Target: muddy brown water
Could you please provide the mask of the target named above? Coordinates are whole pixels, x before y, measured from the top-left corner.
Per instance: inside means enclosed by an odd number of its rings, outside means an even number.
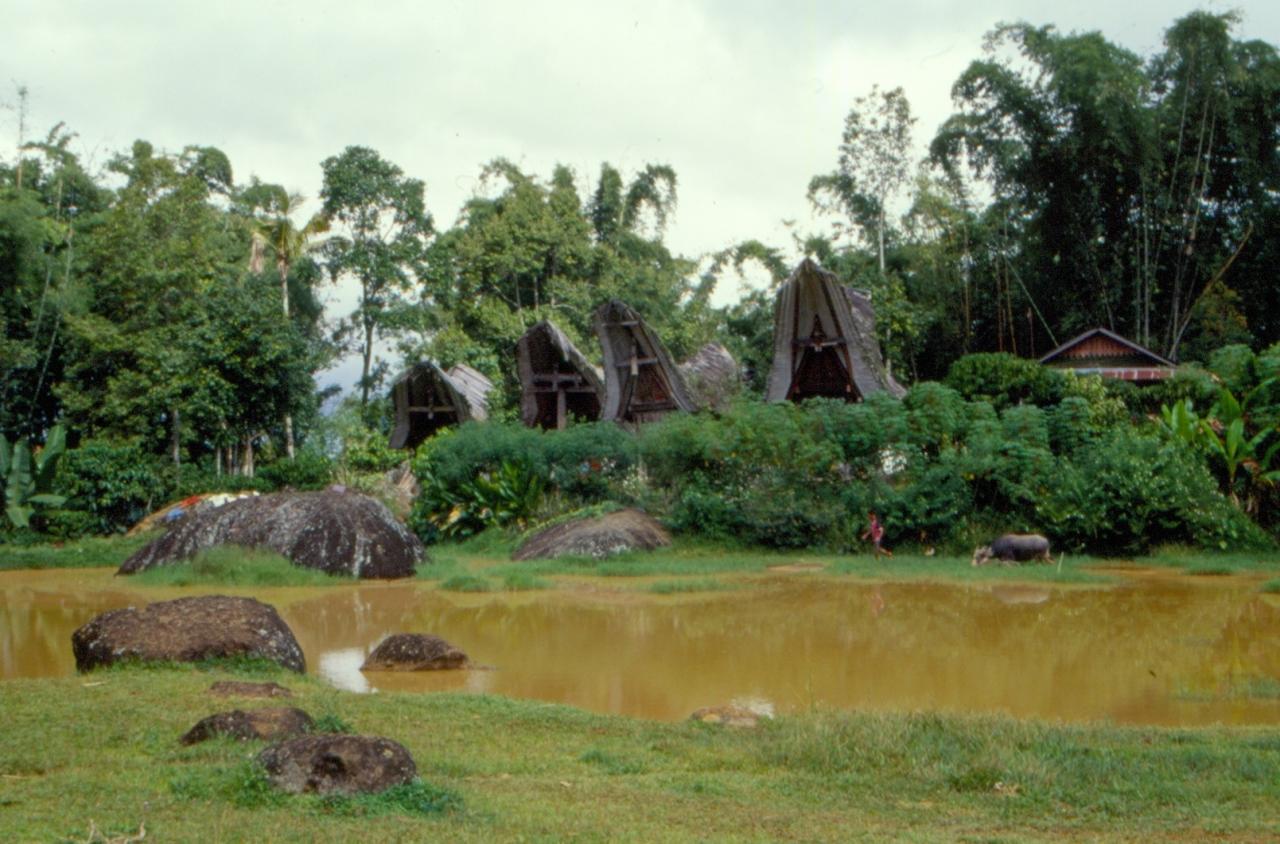
[[[249,594],[277,606],[303,646],[310,672],[347,691],[420,691],[463,690],[566,703],[593,711],[669,720],[682,719],[699,707],[733,702],[779,713],[821,708],[999,713],[1054,720],[1176,725],[1280,723],[1280,599],[1257,592],[1261,579],[1248,577],[1188,578],[1157,572],[1127,571],[1117,584],[1098,587],[990,584],[874,583],[805,575],[772,575],[737,590],[676,597],[651,595],[617,579],[572,583],[550,591],[461,595],[416,582],[270,590],[142,588],[105,570],[0,572],[0,679],[74,674],[70,637],[74,629],[104,610],[197,593]],[[358,671],[364,657],[386,634],[401,632],[434,632],[465,650],[485,669],[412,674]]]

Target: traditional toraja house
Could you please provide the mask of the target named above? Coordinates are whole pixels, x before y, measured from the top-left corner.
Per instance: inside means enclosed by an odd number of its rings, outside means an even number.
[[[635,423],[654,421],[673,411],[693,412],[697,408],[685,385],[682,376],[659,339],[634,310],[621,301],[613,300],[599,306],[594,315],[594,326],[602,347],[605,379],[605,399],[601,416],[603,420]]]
[[[441,428],[472,420],[484,421],[487,417],[486,398],[493,385],[485,376],[469,366],[459,364],[446,371],[432,361],[418,363],[397,376],[392,385],[395,422],[389,441],[390,448],[414,448]]]
[[[737,362],[723,345],[713,342],[704,346],[691,358],[680,365],[680,370],[691,398],[701,408],[723,409],[741,389],[741,373]]]
[[[774,357],[766,391],[767,401],[800,401],[807,398],[824,397],[858,401],[875,392],[885,390],[899,397],[906,391],[890,375],[885,367],[876,335],[874,310],[869,295],[840,284],[835,275],[806,257],[779,289],[775,305]]]
[[[521,399],[522,420],[526,425],[552,429],[563,429],[572,418],[593,421],[600,419],[605,390],[601,374],[558,327],[549,321],[541,321],[529,329],[519,340],[516,347],[518,372],[522,390]]]
[[[1151,383],[1169,378],[1177,371],[1175,363],[1104,328],[1099,327],[1088,331],[1059,346],[1040,359],[1041,365],[1074,371],[1078,375],[1094,375],[1139,383]]]

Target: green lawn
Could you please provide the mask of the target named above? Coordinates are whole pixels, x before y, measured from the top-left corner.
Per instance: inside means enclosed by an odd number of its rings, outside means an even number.
[[[371,801],[282,797],[267,789],[251,761],[262,745],[217,741],[184,749],[176,738],[204,714],[262,702],[214,699],[205,691],[226,669],[116,669],[71,678],[0,682],[0,710],[7,714],[0,740],[0,821],[7,840],[86,840],[91,822],[106,835],[134,834],[145,823],[148,840],[272,841],[525,840],[895,840],[935,841],[1140,840],[1271,840],[1280,835],[1280,729],[1182,730],[1050,725],[994,718],[818,712],[767,722],[757,730],[735,730],[688,722],[670,724],[596,715],[557,705],[461,694],[342,694],[311,678],[254,670],[248,679],[274,679],[295,691],[294,703],[330,724],[401,741],[416,758],[422,782],[408,793]]]

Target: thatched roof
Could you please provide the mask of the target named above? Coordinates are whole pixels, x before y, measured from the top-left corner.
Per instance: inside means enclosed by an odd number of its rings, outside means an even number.
[[[675,410],[693,412],[698,408],[686,387],[680,372],[657,336],[631,307],[618,300],[612,300],[598,307],[594,315],[594,326],[602,347],[606,390],[601,419],[624,422],[651,422]]]
[[[680,365],[681,374],[692,397],[699,407],[721,409],[741,390],[742,378],[740,368],[731,354],[722,344],[712,342],[704,346],[691,358]]]
[[[486,398],[493,385],[484,375],[464,364],[456,365],[446,372],[433,362],[425,361],[414,365],[396,377],[392,384],[395,424],[388,442],[391,448],[414,448],[441,428],[471,420],[487,419]]]
[[[544,320],[531,327],[517,342],[516,351],[518,372],[522,390],[521,399],[522,420],[527,425],[548,428],[563,428],[571,416],[595,422],[600,417],[605,391],[603,376],[554,323]]]
[[[900,397],[905,391],[886,371],[875,332],[875,315],[869,296],[839,283],[835,275],[807,257],[778,290],[775,307],[774,357],[766,392],[768,401],[799,400],[810,397],[823,396],[855,401],[877,391],[886,390]]]

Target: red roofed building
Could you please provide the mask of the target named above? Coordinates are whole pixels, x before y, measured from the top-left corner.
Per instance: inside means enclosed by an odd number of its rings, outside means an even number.
[[[1104,328],[1094,328],[1059,346],[1040,359],[1041,365],[1074,371],[1077,375],[1095,375],[1138,383],[1150,383],[1170,378],[1176,370],[1175,363]]]

